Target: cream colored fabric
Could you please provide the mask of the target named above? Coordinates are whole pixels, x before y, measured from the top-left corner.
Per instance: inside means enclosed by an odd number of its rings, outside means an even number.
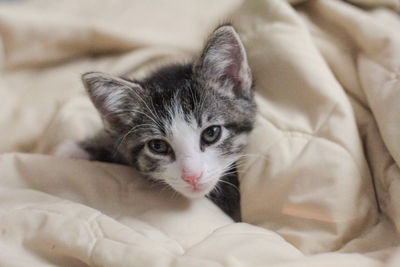
[[[1,150],[0,168],[0,266],[7,266],[222,266],[366,266],[399,265],[400,197],[400,122],[398,118],[400,103],[400,17],[394,10],[399,9],[398,1],[350,1],[358,6],[335,0],[293,1],[293,7],[281,0],[153,1],[63,1],[36,0],[17,3],[0,4],[1,70],[0,88],[1,104],[0,108]],[[200,49],[207,34],[219,23],[230,18],[241,35],[256,82],[256,95],[258,106],[257,124],[240,167],[243,223],[234,223],[206,199],[188,201],[166,189],[150,185],[130,168],[111,164],[62,159],[48,155],[65,139],[79,140],[91,135],[102,125],[98,116],[85,94],[78,77],[86,71],[98,70],[138,78],[163,62],[189,59]]]

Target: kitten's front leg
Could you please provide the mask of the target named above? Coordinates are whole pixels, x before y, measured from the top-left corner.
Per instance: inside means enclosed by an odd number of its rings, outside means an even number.
[[[123,164],[127,165],[127,163],[121,155],[115,149],[115,143],[114,139],[108,134],[104,131],[99,131],[96,135],[92,137],[79,142],[68,140],[59,145],[55,151],[54,155],[68,158],[83,159],[93,161],[97,161],[113,163]]]
[[[66,158],[91,160],[90,154],[85,150],[85,149],[80,146],[78,142],[71,140],[66,140],[58,146],[55,150],[54,155],[57,156]]]

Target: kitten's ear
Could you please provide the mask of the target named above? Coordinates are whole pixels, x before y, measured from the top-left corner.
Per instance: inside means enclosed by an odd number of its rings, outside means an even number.
[[[252,77],[250,69],[248,65],[245,49],[235,29],[230,25],[223,25],[214,31],[209,38],[199,60],[195,64],[194,69],[196,74],[200,76],[209,87],[213,87],[218,90],[225,90],[225,93],[232,93],[237,97],[252,97]]]
[[[90,72],[82,75],[82,81],[94,105],[101,115],[106,128],[115,131],[124,131],[128,128],[133,116],[135,107],[137,106],[137,96],[143,92],[141,86],[133,82],[127,81],[121,78],[99,72]]]

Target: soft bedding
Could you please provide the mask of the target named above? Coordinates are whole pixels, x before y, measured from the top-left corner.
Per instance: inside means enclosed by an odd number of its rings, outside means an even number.
[[[0,261],[1,266],[340,266],[400,266],[399,234],[400,228],[400,31],[399,2],[395,0],[355,1],[316,0],[287,2],[278,0],[134,1],[66,1],[33,0],[0,4],[0,36],[1,40],[0,105]],[[208,33],[220,22],[232,19],[245,46],[256,83],[256,95],[258,107],[257,123],[239,170],[243,223],[235,223],[207,199],[187,200],[162,188],[149,184],[131,168],[114,164],[63,159],[52,155],[57,145],[66,140],[79,140],[94,134],[101,125],[99,117],[85,94],[79,78],[82,73],[95,70],[131,77],[139,77],[159,65],[172,60],[186,61],[200,49]]]

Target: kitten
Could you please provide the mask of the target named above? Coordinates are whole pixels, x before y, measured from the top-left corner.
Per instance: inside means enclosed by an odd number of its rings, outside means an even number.
[[[201,54],[194,62],[186,64],[176,64],[160,68],[143,80],[130,80],[97,72],[89,72],[82,76],[83,83],[93,103],[102,117],[105,129],[94,137],[77,144],[68,144],[70,151],[60,154],[71,153],[71,147],[79,157],[88,159],[119,163],[133,166],[146,176],[156,181],[161,181],[188,198],[194,198],[206,195],[236,221],[240,221],[238,182],[235,173],[235,163],[240,157],[254,123],[256,107],[254,100],[251,71],[248,65],[245,51],[237,33],[231,25],[222,25],[212,33]],[[214,190],[218,182],[222,192]]]

